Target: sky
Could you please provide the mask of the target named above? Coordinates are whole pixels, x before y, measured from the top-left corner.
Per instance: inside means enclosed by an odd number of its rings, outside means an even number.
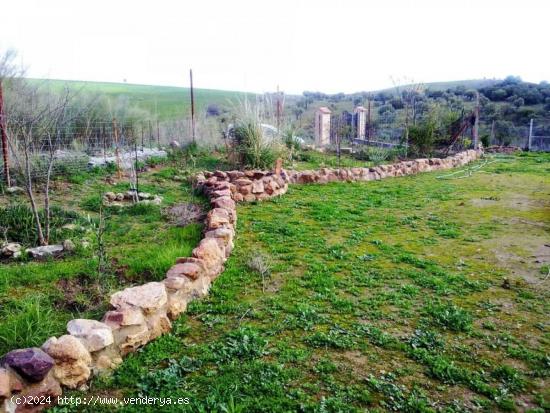
[[[14,48],[29,77],[182,86],[189,86],[188,70],[193,69],[195,87],[258,92],[274,91],[278,87],[288,93],[300,93],[305,90],[329,93],[367,91],[390,87],[397,83],[489,78],[503,78],[508,75],[516,75],[527,81],[550,80],[549,28],[550,0],[499,1],[483,0],[329,0],[275,0],[271,1],[217,0],[184,1],[166,0],[131,0],[0,0],[3,19],[0,28],[0,50]]]

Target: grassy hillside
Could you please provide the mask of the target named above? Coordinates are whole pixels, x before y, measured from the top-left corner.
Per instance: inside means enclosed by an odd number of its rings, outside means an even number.
[[[35,79],[28,79],[32,82],[37,84],[46,83],[54,89],[61,89],[66,86],[72,89],[79,90],[86,92],[103,94],[113,99],[126,98],[131,102],[153,114],[158,113],[160,120],[177,118],[188,114],[190,109],[190,93],[189,88],[166,86],[142,85],[121,83],[78,81]],[[223,107],[231,106],[247,96],[254,96],[243,92],[206,89],[195,89],[195,99],[197,112],[206,110],[207,105],[214,104]]]
[[[501,81],[496,79],[468,79],[464,80],[448,81],[439,82],[435,82],[423,83],[425,88],[434,91],[444,91],[448,89],[453,89],[457,87],[464,87],[467,89],[478,89],[484,87],[491,86]],[[397,90],[394,87],[384,89],[375,91],[375,93],[380,92],[388,92],[393,93]],[[406,88],[408,86],[403,84],[402,88]]]

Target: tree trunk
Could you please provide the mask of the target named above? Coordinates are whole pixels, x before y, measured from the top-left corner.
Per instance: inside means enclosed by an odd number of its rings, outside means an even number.
[[[26,191],[31,205],[31,209],[36,223],[37,232],[39,244],[42,246],[47,245],[43,232],[41,223],[37,207],[32,190],[32,181],[30,164],[29,153],[29,149],[28,145],[25,145],[24,153],[25,157],[25,163],[26,181]]]

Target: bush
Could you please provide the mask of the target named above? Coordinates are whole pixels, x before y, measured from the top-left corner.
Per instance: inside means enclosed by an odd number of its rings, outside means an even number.
[[[279,154],[277,150],[276,146],[273,142],[269,142],[264,138],[262,129],[260,123],[255,121],[242,122],[236,125],[233,131],[234,143],[238,156],[238,161],[241,167],[265,169],[271,168]]]
[[[409,148],[409,154],[413,156],[431,156],[433,152],[436,139],[436,124],[432,119],[428,119],[418,124],[410,127],[408,140]]]

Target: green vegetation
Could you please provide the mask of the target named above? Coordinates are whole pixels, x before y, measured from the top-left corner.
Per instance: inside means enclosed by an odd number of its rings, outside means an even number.
[[[162,120],[171,120],[189,116],[190,106],[190,95],[189,88],[166,86],[143,85],[120,83],[77,81],[55,80],[29,79],[34,85],[49,85],[54,89],[61,90],[67,86],[72,90],[84,93],[99,94],[106,97],[113,102],[124,100],[131,106],[135,106],[152,114]],[[197,110],[206,112],[209,105],[217,105],[221,107],[227,107],[235,104],[240,100],[255,95],[241,92],[204,89],[195,88],[194,92]]]
[[[109,293],[133,284],[162,279],[176,257],[189,255],[200,239],[201,225],[197,222],[184,227],[175,227],[163,211],[166,207],[183,202],[202,204],[203,200],[194,196],[187,183],[179,183],[163,175],[168,168],[140,174],[140,190],[163,196],[162,207],[139,204],[127,208],[103,208],[105,255],[106,265],[99,271],[98,229],[101,194],[107,191],[123,192],[129,189],[127,181],[108,186],[103,180],[108,170],[101,174],[94,171],[81,173],[75,183],[55,182],[55,186],[61,188],[52,195],[52,202],[64,208],[52,208],[52,243],[70,239],[76,244],[75,252],[44,262],[31,262],[24,254],[19,260],[2,262],[0,276],[0,355],[15,348],[40,345],[50,336],[63,333],[67,320],[79,317],[99,318],[107,307]],[[10,196],[10,203],[0,207],[0,221],[7,230],[6,235],[9,240],[22,242],[27,247],[36,245],[34,221],[24,199]]]
[[[174,330],[129,357],[111,377],[95,379],[86,395],[117,396],[190,397],[189,406],[163,407],[162,411],[279,412],[384,412],[547,411],[550,407],[549,286],[541,274],[542,264],[532,257],[547,241],[547,229],[550,224],[549,203],[544,189],[550,185],[548,171],[549,155],[502,157],[465,179],[438,179],[444,172],[365,183],[293,186],[282,199],[238,206],[239,222],[235,249],[207,298],[191,303],[186,314],[176,320]],[[270,258],[267,277],[249,262],[257,255]],[[110,406],[68,408],[64,406],[52,411],[110,411]],[[159,411],[159,406],[125,406],[117,410],[125,412]]]

